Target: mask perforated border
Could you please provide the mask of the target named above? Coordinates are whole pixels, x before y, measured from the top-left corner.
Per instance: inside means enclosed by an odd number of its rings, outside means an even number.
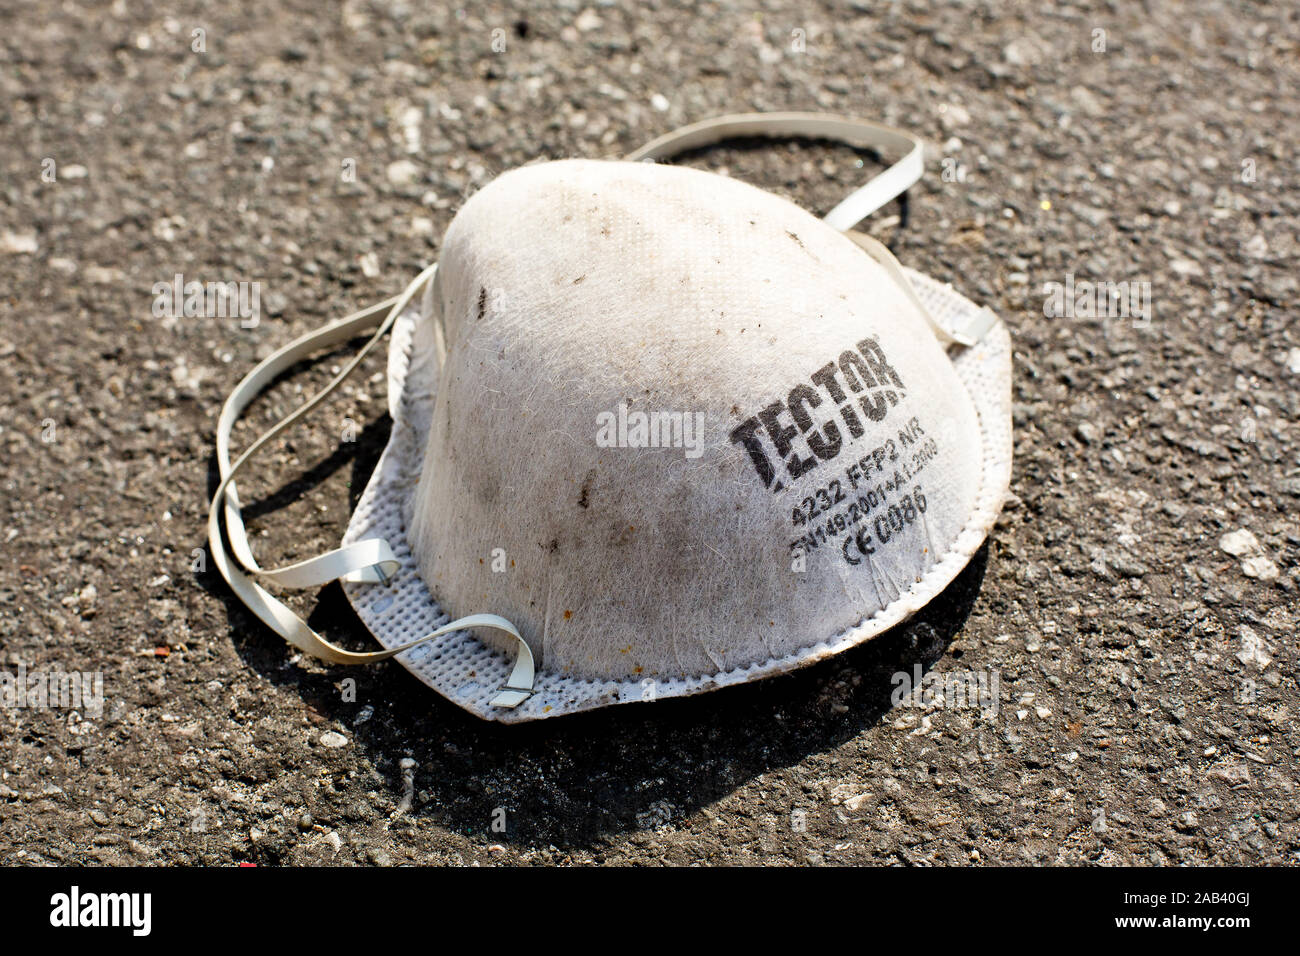
[[[982,442],[982,477],[972,510],[952,546],[920,580],[883,609],[841,633],[818,638],[794,653],[721,673],[684,678],[646,678],[634,681],[584,680],[539,668],[533,695],[514,709],[492,707],[489,702],[509,677],[513,660],[480,642],[470,631],[453,632],[394,658],[439,694],[481,718],[507,723],[518,723],[621,703],[691,695],[787,672],[842,652],[888,630],[917,612],[952,582],[982,544],[1000,512],[1009,486],[1012,456],[1010,336],[1004,324],[999,322],[980,343],[953,355],[953,365],[977,412]],[[420,310],[413,305],[395,322],[389,353],[388,379],[392,434],[344,535],[344,545],[372,536],[386,539],[403,566],[387,585],[344,583],[344,590],[361,620],[383,646],[390,648],[418,638],[451,621],[421,579],[405,533],[406,502],[418,483],[426,435],[418,423],[430,421],[438,374],[431,354],[415,355],[413,334]],[[923,302],[939,322],[949,328],[959,327],[980,307],[948,286],[910,269],[904,269]]]

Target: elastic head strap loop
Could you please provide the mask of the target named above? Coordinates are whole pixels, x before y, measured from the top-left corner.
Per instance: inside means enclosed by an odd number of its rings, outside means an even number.
[[[922,301],[901,265],[886,246],[873,237],[850,229],[845,235],[866,251],[885,271],[919,311],[939,341],[946,346],[954,344],[969,348],[977,344],[999,320],[996,314],[986,307],[966,317],[965,323],[960,328],[949,328],[940,323]]]
[[[834,140],[854,147],[882,151],[901,156],[889,168],[849,195],[824,217],[827,223],[842,231],[849,229],[915,184],[923,175],[923,145],[919,138],[902,130],[862,120],[829,114],[794,112],[725,115],[686,126],[658,138],[627,156],[627,160],[663,159],[732,138],[749,136],[790,137]]]
[[[265,444],[324,400],[359,364],[389,330],[396,319],[436,272],[436,265],[426,268],[401,294],[292,341],[257,365],[236,387],[224,405],[217,427],[217,457],[221,480],[209,507],[208,540],[216,567],[239,599],[270,628],[304,653],[335,663],[354,665],[379,662],[449,633],[476,627],[497,628],[515,637],[519,650],[506,688],[490,702],[495,706],[514,708],[531,694],[535,673],[532,651],[509,620],[490,614],[475,614],[453,621],[418,639],[380,652],[352,652],[336,646],[311,629],[304,620],[256,582],[252,575],[286,587],[311,587],[335,579],[386,584],[401,567],[386,540],[368,539],[277,570],[261,570],[251,553],[234,482],[235,475]],[[372,328],[377,331],[348,365],[322,390],[262,435],[232,465],[229,450],[231,432],[242,411],[276,376],[322,347],[337,344]],[[221,536],[221,520],[224,515],[230,552]]]
[[[310,409],[305,406],[277,425],[241,457],[241,461],[233,468],[230,459],[230,438],[235,423],[252,400],[280,374],[320,349],[341,343],[383,324],[377,317],[393,307],[399,297],[393,297],[300,337],[267,357],[243,378],[228,397],[218,421],[216,432],[216,448],[220,474],[227,480],[225,516],[232,550],[242,566],[256,573],[263,573],[249,548],[233,474],[259,446]],[[332,384],[313,399],[313,406],[333,389]],[[357,358],[363,358],[367,348]]]

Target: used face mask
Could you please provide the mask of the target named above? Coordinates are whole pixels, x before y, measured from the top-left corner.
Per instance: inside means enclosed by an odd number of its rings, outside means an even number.
[[[345,665],[396,658],[429,686],[479,717],[514,723],[625,702],[695,694],[792,670],[859,644],[908,618],[947,586],[972,557],[1000,511],[1011,478],[1010,339],[998,317],[944,285],[900,265],[882,245],[850,227],[915,183],[922,173],[920,140],[885,126],[815,114],[756,114],[712,119],[657,140],[624,161],[562,160],[505,173],[467,201],[447,230],[441,257],[396,297],[294,341],[256,366],[227,400],[216,433],[221,480],[208,517],[213,561],[237,595],[271,628],[303,652]],[[315,407],[391,329],[387,383],[392,435],[338,550],[277,570],[261,569],[249,549],[233,477],[266,442]],[[903,157],[820,220],[782,198],[720,175],[649,162],[735,136],[830,138]],[[276,375],[316,351],[377,327],[374,337],[329,385],[231,462],[229,434],[241,411]],[[266,589],[314,587],[336,578],[384,650],[357,654],[328,643]]]

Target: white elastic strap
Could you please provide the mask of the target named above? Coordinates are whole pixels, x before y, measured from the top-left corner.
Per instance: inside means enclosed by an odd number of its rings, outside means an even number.
[[[267,580],[282,586],[299,588],[315,586],[336,579],[379,582],[395,574],[399,564],[384,541],[368,540],[279,570],[263,570],[250,551],[235,484],[231,479],[226,491],[225,517],[231,548],[241,566]],[[224,479],[232,472],[229,449],[233,426],[249,403],[278,375],[323,347],[337,344],[380,325],[388,326],[375,317],[392,308],[399,298],[393,297],[299,338],[278,350],[261,362],[241,380],[226,401],[216,428],[216,447],[220,473]],[[313,399],[313,406],[334,388],[333,383]],[[275,433],[287,426],[293,419],[287,419],[275,427]],[[309,410],[305,407],[295,412],[294,419]]]
[[[852,231],[852,227],[915,184],[924,173],[922,140],[900,129],[851,118],[826,114],[790,112],[727,115],[689,125],[660,137],[625,157],[629,160],[663,159],[732,138],[745,136],[796,137],[833,140],[857,147],[903,154],[901,159],[840,202],[823,220],[844,233],[876,260],[919,310],[941,343],[969,347],[980,341],[999,320],[992,311],[984,307],[961,329],[948,329],[941,325],[924,305],[894,255],[874,238]]]
[[[862,120],[828,114],[793,112],[776,112],[726,115],[686,126],[658,138],[626,157],[630,160],[662,159],[732,138],[748,136],[791,137],[834,140],[859,148],[888,151],[903,155],[886,170],[849,195],[824,217],[827,223],[842,231],[847,230],[904,192],[919,180],[923,173],[923,145],[919,138],[902,130]]]
[[[978,343],[999,320],[996,314],[985,306],[973,314],[961,328],[950,329],[940,324],[919,297],[901,265],[885,245],[869,235],[849,229],[845,234],[867,252],[876,262],[880,264],[920,312],[930,326],[936,337],[945,345],[954,344],[970,347]]]
[[[338,647],[317,634],[299,616],[258,584],[245,570],[275,584],[288,587],[311,587],[336,579],[354,582],[386,583],[401,567],[386,540],[368,539],[280,569],[261,570],[251,553],[233,479],[236,473],[269,440],[314,408],[358,366],[389,330],[400,313],[436,272],[436,265],[426,268],[401,294],[300,337],[261,361],[236,387],[224,405],[217,427],[217,456],[221,481],[211,501],[207,531],[215,565],[241,601],[275,632],[301,651],[334,663],[359,664],[379,662],[446,634],[480,626],[504,631],[515,637],[519,650],[506,687],[490,702],[497,707],[514,708],[531,694],[535,673],[533,653],[515,627],[507,619],[491,614],[475,614],[455,620],[414,641],[382,651],[354,652]],[[279,374],[320,348],[342,342],[375,327],[374,336],[327,386],[260,437],[231,465],[229,454],[230,433],[243,410]],[[234,561],[227,551],[220,532],[223,515]]]

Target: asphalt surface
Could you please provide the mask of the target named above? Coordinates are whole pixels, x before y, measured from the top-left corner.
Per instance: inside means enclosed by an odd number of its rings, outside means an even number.
[[[4,0],[0,23],[0,668],[102,672],[103,713],[0,706],[0,859],[7,863],[715,863],[1074,864],[1295,863],[1300,857],[1295,633],[1300,579],[1300,329],[1297,324],[1298,9],[1293,5],[1202,2],[1114,5],[747,2],[442,9],[421,3],[29,4]],[[203,553],[216,417],[225,394],[262,355],[328,319],[395,293],[429,260],[458,205],[499,172],[540,157],[615,157],[678,125],[723,112],[821,108],[904,125],[929,143],[927,179],[870,224],[899,257],[996,309],[1010,324],[1016,348],[1014,496],[977,562],[912,623],[820,666],[739,689],[508,728],[485,725],[432,693],[395,663],[350,672],[300,658],[235,602]],[[389,432],[380,356],[333,401],[269,450],[241,488],[261,558],[275,565],[334,546]],[[744,142],[693,157],[824,212],[866,174],[852,150],[797,142],[757,151]],[[260,282],[261,320],[154,316],[154,286],[180,273],[188,280]],[[891,675],[918,662],[939,673],[999,675],[998,711],[891,705]],[[1045,284],[1074,281],[1149,282],[1149,319],[1045,315]],[[240,444],[291,408],[349,353],[292,373],[252,408]],[[330,637],[360,648],[369,640],[336,585],[294,600]],[[346,419],[358,423],[358,441],[339,442]]]

